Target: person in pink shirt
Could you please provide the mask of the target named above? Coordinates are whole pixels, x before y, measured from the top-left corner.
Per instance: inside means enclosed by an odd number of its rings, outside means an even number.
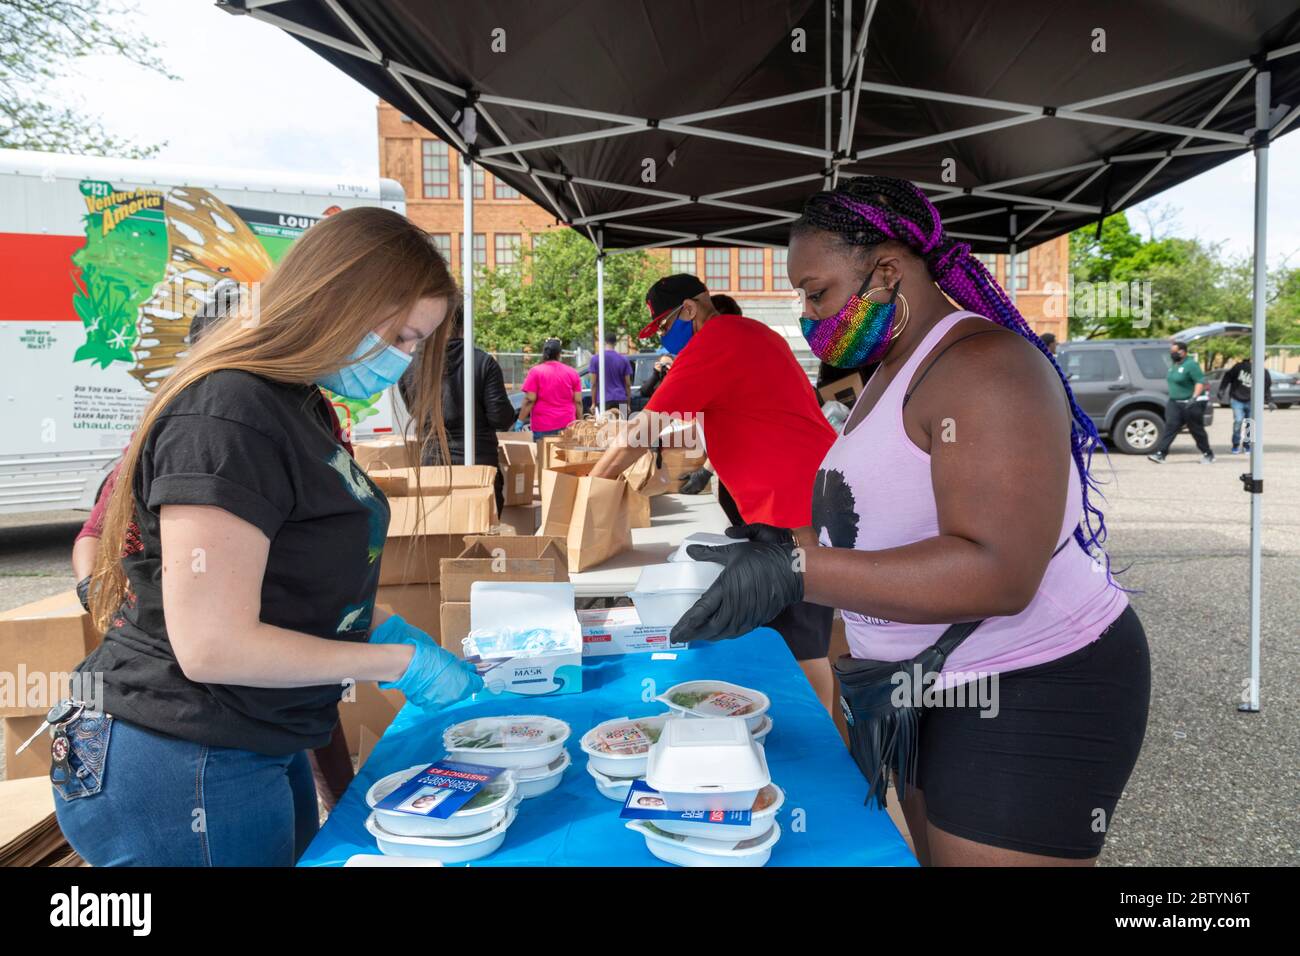
[[[582,384],[578,372],[560,361],[562,345],[559,339],[551,338],[544,343],[543,361],[529,370],[523,384],[524,399],[518,415],[520,423],[531,423],[533,436],[537,440],[557,434],[582,414]]]

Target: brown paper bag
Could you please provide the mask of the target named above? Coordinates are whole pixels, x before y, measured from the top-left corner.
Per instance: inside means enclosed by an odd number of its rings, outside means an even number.
[[[542,477],[542,522],[539,535],[564,537],[570,571],[581,572],[595,566],[615,555],[631,548],[632,509],[627,483],[622,477],[615,479],[593,478],[588,475],[591,462],[546,470]]]

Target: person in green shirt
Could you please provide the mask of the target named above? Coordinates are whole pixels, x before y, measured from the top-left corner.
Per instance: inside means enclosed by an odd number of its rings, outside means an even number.
[[[1203,371],[1196,360],[1189,356],[1185,345],[1177,341],[1171,341],[1171,366],[1167,374],[1169,398],[1166,403],[1164,432],[1155,450],[1148,458],[1155,463],[1163,463],[1170,446],[1183,427],[1187,427],[1202,455],[1201,463],[1210,464],[1216,460],[1208,440],[1202,417],[1207,397]]]

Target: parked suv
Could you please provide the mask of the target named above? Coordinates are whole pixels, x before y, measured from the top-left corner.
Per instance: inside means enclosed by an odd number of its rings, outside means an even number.
[[[1148,454],[1156,447],[1164,426],[1163,412],[1168,396],[1166,377],[1171,361],[1168,340],[1150,339],[1111,340],[1064,342],[1058,347],[1057,360],[1068,380],[1079,406],[1092,420],[1100,433],[1109,437],[1119,451],[1128,454]]]

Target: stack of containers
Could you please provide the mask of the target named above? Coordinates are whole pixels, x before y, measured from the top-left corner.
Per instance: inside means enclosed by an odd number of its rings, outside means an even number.
[[[769,713],[770,699],[760,691],[718,680],[697,680],[676,684],[656,698],[667,706],[674,715],[689,718],[709,718],[736,717],[743,718],[756,742],[762,745],[774,726]]]
[[[521,801],[554,790],[571,760],[564,746],[571,732],[568,724],[547,716],[482,717],[455,725],[444,732],[444,746],[449,761],[502,768],[503,772],[480,790],[460,809],[444,818],[377,808],[377,804],[399,787],[428,767],[424,763],[385,777],[372,786],[365,797],[372,812],[365,825],[384,855],[433,859],[446,863],[462,863],[488,856],[502,845]],[[422,798],[437,800],[441,793]]]
[[[586,733],[579,744],[588,758],[587,770],[602,795],[621,803],[625,800],[634,780],[645,778],[649,750],[659,739],[669,713],[656,716],[632,719],[623,717],[601,722]]]
[[[765,865],[782,831],[774,820],[784,800],[784,793],[771,781],[764,748],[755,741],[744,717],[701,719],[674,716],[667,719],[657,742],[649,749],[645,781],[668,811],[694,812],[692,820],[630,820],[625,826],[644,836],[648,850],[661,860],[683,866],[756,867]],[[725,823],[718,819],[733,811],[751,811],[748,824]]]

